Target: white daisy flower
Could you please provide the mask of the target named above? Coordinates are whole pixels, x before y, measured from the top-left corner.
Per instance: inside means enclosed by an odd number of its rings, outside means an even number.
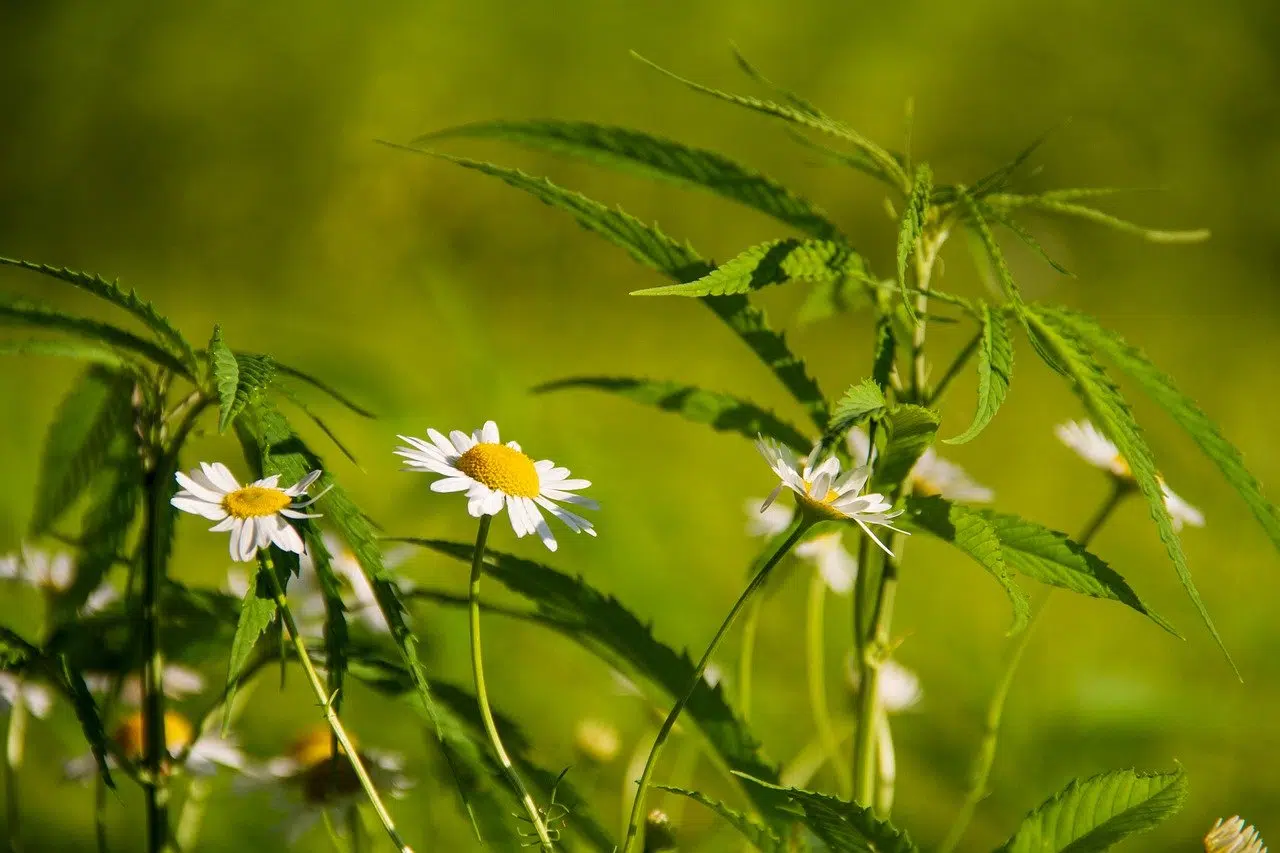
[[[857,571],[857,559],[844,547],[842,533],[837,530],[808,538],[794,547],[793,553],[798,557],[812,562],[830,589],[837,594],[845,594],[852,590]],[[754,536],[773,537],[789,528],[793,513],[780,504],[772,504],[763,511],[759,511],[760,501],[756,499],[747,502],[748,522],[748,532]]]
[[[0,557],[0,578],[19,581],[35,588],[56,593],[64,592],[73,584],[76,574],[75,564],[72,556],[63,552],[53,553],[23,545],[19,552]]]
[[[365,801],[365,795],[350,760],[334,760],[331,729],[322,725],[310,729],[292,745],[288,753],[269,759],[264,766],[249,771],[245,779],[248,787],[260,788],[270,786],[277,792],[277,804],[287,811],[286,834],[291,845],[327,813],[332,821],[340,825],[345,809]],[[403,774],[403,759],[394,753],[357,747],[359,756],[376,788],[383,794],[395,798],[403,797],[411,786],[411,780]]]
[[[537,533],[547,548],[554,552],[558,544],[538,507],[544,509],[574,531],[597,535],[590,522],[558,504],[565,503],[595,510],[599,507],[595,501],[572,493],[592,485],[585,479],[569,479],[570,471],[547,460],[533,461],[516,442],[501,443],[496,422],[488,421],[470,436],[456,429],[447,437],[432,428],[427,431],[431,441],[400,435],[409,446],[397,448],[395,452],[405,460],[405,470],[435,473],[445,477],[430,484],[435,492],[466,492],[469,514],[474,517],[498,514],[506,506],[516,537]]]
[[[27,679],[15,673],[9,672],[0,672],[0,710],[7,711],[20,701],[36,718],[43,719],[49,714],[53,704],[54,696],[52,689],[45,684]]]
[[[933,448],[927,448],[910,471],[909,477],[913,493],[926,496],[935,495],[951,501],[973,503],[989,503],[995,497],[990,489],[978,483],[960,466],[939,456]],[[847,435],[847,442],[851,456],[855,461],[868,459],[869,437],[862,429],[854,427]]]
[[[1107,472],[1120,481],[1127,484],[1136,483],[1129,465],[1115,445],[1089,421],[1078,421],[1059,425],[1054,430],[1059,439],[1088,463]],[[1186,525],[1201,527],[1205,524],[1204,516],[1200,511],[1172,491],[1162,477],[1158,477],[1164,498],[1165,505],[1172,518],[1174,530],[1180,530]]]
[[[1205,853],[1267,853],[1267,848],[1256,829],[1248,825],[1238,815],[1226,820],[1219,819],[1204,840]]]
[[[165,730],[166,750],[169,756],[165,763],[165,772],[172,772],[172,758],[185,754],[184,770],[197,775],[211,775],[220,765],[242,772],[246,766],[245,757],[233,740],[223,738],[217,733],[207,733],[194,740],[195,730],[186,718],[171,709],[165,713]],[[135,712],[122,720],[110,736],[118,754],[131,763],[139,763],[144,759],[146,738],[142,712]],[[72,759],[64,764],[64,777],[74,780],[85,780],[97,775],[97,765],[93,755],[89,753]],[[115,754],[109,754],[106,759],[109,767],[116,769],[119,765]]]
[[[839,459],[833,455],[817,464],[818,446],[802,461],[790,449],[762,436],[757,440],[757,447],[781,481],[762,506],[764,512],[785,487],[794,492],[803,511],[824,519],[853,521],[880,547],[892,556],[891,551],[871,532],[870,525],[880,525],[905,535],[910,535],[892,526],[891,520],[902,514],[902,510],[894,511],[883,495],[877,493],[859,494],[870,478],[870,467],[863,466],[841,474]]]
[[[923,693],[918,676],[892,659],[883,663],[880,669],[878,681],[878,688],[880,704],[888,713],[894,714],[913,709],[922,699]],[[859,689],[861,675],[856,654],[851,652],[846,660],[846,670],[849,687],[856,693]]]
[[[577,751],[591,763],[601,765],[610,763],[616,758],[621,748],[621,735],[615,725],[598,719],[587,718],[579,721],[574,732],[574,744]]]
[[[164,693],[168,698],[178,700],[186,699],[203,691],[205,686],[204,677],[198,672],[180,664],[166,664],[163,669]],[[142,678],[139,673],[131,673],[124,678],[120,688],[119,699],[127,705],[135,707],[141,706],[143,695]],[[118,676],[112,673],[87,673],[84,677],[85,683],[92,692],[105,693],[111,690]]]
[[[282,490],[278,485],[279,475],[272,475],[242,487],[224,464],[201,462],[199,470],[192,470],[190,474],[176,473],[176,479],[183,488],[170,501],[179,510],[220,522],[210,529],[213,533],[230,531],[230,553],[233,560],[245,562],[253,559],[258,550],[272,544],[284,551],[300,554],[305,550],[302,538],[286,519],[316,518],[320,516],[298,511],[313,504],[320,496],[296,502],[321,475],[321,470],[313,471],[293,486]]]

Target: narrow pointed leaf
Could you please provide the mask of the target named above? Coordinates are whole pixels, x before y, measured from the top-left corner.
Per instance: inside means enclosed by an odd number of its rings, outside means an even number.
[[[914,307],[907,291],[908,285],[907,275],[909,262],[916,251],[923,235],[933,187],[931,168],[923,163],[916,168],[911,191],[900,219],[897,247],[897,264],[898,282],[901,293],[902,302],[912,320],[915,321]]]
[[[1059,128],[1055,127],[1046,131],[1032,141],[1007,163],[981,179],[973,186],[972,194],[976,199],[980,199],[1007,186],[1013,176],[1047,140],[1051,134]]]
[[[1039,212],[1081,219],[1156,243],[1167,244],[1181,244],[1202,242],[1210,237],[1210,231],[1206,229],[1176,230],[1151,229],[1091,207],[1048,194],[1042,195],[1024,195],[1002,194],[990,197],[989,203],[996,207],[1028,209]]]
[[[951,444],[964,444],[976,438],[994,417],[1007,395],[1014,363],[1014,354],[1012,340],[1004,317],[984,304],[982,308],[982,332],[977,351],[978,397],[974,419],[962,435],[944,441]]]
[[[655,788],[689,798],[714,812],[735,829],[753,846],[763,853],[786,853],[787,847],[773,830],[767,826],[717,800],[713,800],[701,792],[668,785],[654,785]]]
[[[701,297],[750,293],[768,286],[788,283],[792,281],[833,282],[850,277],[865,277],[865,266],[861,258],[843,243],[829,240],[812,240],[783,239],[760,244],[745,251],[701,278],[685,283],[656,287],[633,291],[632,295]]]
[[[348,665],[349,632],[346,617],[346,606],[342,597],[343,581],[334,570],[332,558],[321,536],[316,533],[315,526],[311,525],[304,532],[307,550],[311,558],[324,606],[325,618],[323,633],[327,687],[336,711],[340,711],[345,694],[344,688]]]
[[[119,354],[109,348],[72,340],[71,341],[38,339],[0,342],[0,355],[28,355],[62,357],[86,361],[109,367],[120,367],[123,363]]]
[[[875,334],[875,354],[873,362],[872,379],[882,393],[891,385],[895,364],[897,345],[897,336],[891,315],[887,312],[879,312],[876,319]]]
[[[997,853],[1102,853],[1129,836],[1152,829],[1177,812],[1183,805],[1188,791],[1185,773],[1180,769],[1171,773],[1150,773],[1127,770],[1109,772],[1083,780],[1076,779],[1062,791],[1027,815],[1014,835]]]
[[[189,378],[193,377],[194,373],[170,353],[156,344],[109,324],[69,314],[38,304],[16,300],[0,300],[0,325],[41,328],[64,332],[85,340],[98,342],[117,350],[141,356],[159,366]]]
[[[966,224],[978,239],[990,262],[1002,291],[1009,303],[1019,310],[1023,304],[1022,297],[1000,248],[978,204],[969,192],[960,188],[960,199],[967,214]]]
[[[732,49],[736,61],[740,68],[754,81],[770,91],[795,109],[817,117],[823,117],[824,113],[813,104],[796,93],[776,84],[755,67],[735,45]]]
[[[919,853],[919,849],[910,839],[905,831],[900,830],[887,821],[877,819],[872,810],[822,793],[780,786],[763,780],[745,777],[754,786],[759,786],[785,795],[801,810],[803,823],[827,846],[830,853]]]
[[[313,387],[327,395],[346,408],[356,414],[368,419],[375,419],[376,415],[370,410],[360,405],[327,383],[311,374],[273,359],[276,373],[302,382]],[[260,354],[237,352],[238,357],[247,355],[251,356]]]
[[[56,681],[71,702],[82,732],[89,745],[97,765],[100,777],[107,788],[114,789],[115,785],[107,762],[108,748],[107,736],[98,707],[84,680],[83,675],[69,666],[65,658],[59,658],[48,665],[56,677]]]

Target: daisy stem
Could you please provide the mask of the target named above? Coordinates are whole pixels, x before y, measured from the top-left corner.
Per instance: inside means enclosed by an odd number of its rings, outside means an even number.
[[[514,767],[501,740],[491,711],[483,669],[480,625],[480,583],[483,573],[483,557],[488,534],[492,519],[492,515],[481,515],[473,553],[469,585],[469,617],[472,664],[477,700],[486,732],[504,773],[519,796],[543,850],[549,853],[554,850],[552,841],[541,813]]]
[[[23,693],[23,685],[20,680],[11,705],[7,729],[5,759],[6,823],[8,848],[15,853],[21,850],[21,842],[18,779],[24,757],[24,746],[27,715],[26,703]]]
[[[745,616],[742,630],[738,672],[739,684],[739,710],[744,724],[750,721],[752,701],[752,681],[754,658],[759,621],[764,599],[755,596],[750,603]]]
[[[1001,676],[990,699],[984,721],[983,735],[971,769],[970,785],[960,810],[937,853],[950,853],[958,846],[979,804],[987,793],[987,785],[997,749],[1003,710],[1015,676],[1034,629],[1050,601],[1053,591],[1051,587],[1030,617],[1027,626],[1009,649]],[[1117,480],[1112,492],[1076,540],[1082,546],[1087,546],[1132,489],[1129,484]]]
[[[889,653],[890,641],[890,627],[898,579],[896,562],[885,554],[882,560],[879,589],[875,601],[871,632],[863,644],[860,658],[859,705],[855,738],[853,792],[854,802],[871,809],[876,787],[877,763],[877,731],[881,710],[879,706],[879,680],[882,666]],[[892,538],[885,542],[892,549]]]
[[[813,524],[813,520],[802,517],[795,521],[789,533],[756,574],[735,602],[711,641],[695,669],[694,675],[688,687],[669,712],[657,734],[641,775],[631,810],[622,851],[630,853],[643,841],[641,837],[646,795],[660,751],[682,711],[702,682],[705,669],[743,607],[764,584],[774,567],[795,545]]]
[[[412,853],[411,849],[401,838],[358,753],[332,703],[332,698],[311,662],[303,637],[289,608],[284,589],[280,582],[267,549],[260,549],[258,553],[260,564],[260,573],[267,577],[278,609],[296,654],[311,687],[324,711],[325,718],[350,762],[363,789],[393,844],[403,853]]]
[[[827,586],[824,576],[815,569],[811,574],[809,589],[806,624],[806,670],[810,702],[816,730],[826,747],[828,758],[835,772],[840,796],[847,799],[852,788],[852,776],[849,768],[840,758],[840,745],[829,713],[825,672],[825,605]]]

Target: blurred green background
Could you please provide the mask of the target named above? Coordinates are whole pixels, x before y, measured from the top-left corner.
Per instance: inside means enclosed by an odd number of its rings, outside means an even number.
[[[330,454],[334,468],[388,532],[468,538],[474,533],[460,503],[397,471],[393,434],[499,423],[504,435],[594,481],[599,539],[569,536],[549,562],[619,596],[669,641],[701,649],[737,592],[754,545],[744,534],[743,501],[771,489],[770,475],[749,444],[622,401],[579,392],[534,398],[532,385],[572,374],[649,375],[735,391],[802,420],[761,366],[696,303],[627,297],[658,278],[541,204],[476,174],[374,144],[487,117],[560,117],[629,125],[736,155],[824,205],[881,273],[891,270],[894,229],[869,178],[817,163],[770,121],[694,95],[628,57],[629,48],[710,85],[749,92],[730,55],[731,41],[769,74],[886,145],[901,145],[904,102],[916,99],[914,150],[946,181],[972,181],[1069,117],[1033,161],[1044,170],[1025,185],[1166,187],[1116,198],[1110,209],[1153,226],[1212,228],[1209,244],[1163,248],[1077,223],[1039,222],[1039,240],[1078,277],[1066,279],[1011,244],[1012,267],[1028,296],[1085,308],[1144,347],[1225,428],[1264,483],[1280,481],[1280,455],[1274,451],[1278,219],[1269,188],[1280,182],[1280,21],[1271,2],[865,3],[702,0],[341,4],[13,2],[0,5],[0,254],[97,272],[137,287],[200,343],[219,321],[229,342],[314,370],[381,413],[372,424],[315,401],[358,454],[361,470]],[[1151,404],[1136,405],[1173,488],[1204,509],[1209,525],[1183,537],[1200,588],[1245,679],[1239,684],[1190,609],[1143,509],[1128,504],[1094,547],[1189,638],[1180,643],[1121,607],[1056,595],[1015,684],[991,785],[965,847],[989,850],[1027,810],[1073,777],[1121,767],[1188,769],[1193,795],[1180,816],[1127,849],[1191,849],[1216,817],[1241,813],[1280,838],[1280,800],[1275,552],[1216,471]],[[911,541],[895,627],[901,660],[921,675],[925,702],[895,722],[900,758],[897,820],[927,845],[940,840],[960,799],[1009,622],[1004,596],[975,565],[931,543]],[[625,755],[646,732],[647,716],[592,658],[533,629],[494,620],[487,653],[495,702],[523,722],[547,767],[574,763],[573,729],[586,715],[613,721],[624,734],[624,758],[603,769],[572,771],[609,826],[616,824]],[[996,490],[998,507],[1076,531],[1107,493],[1105,481],[1054,440],[1052,425],[1081,414],[1074,399],[1023,343],[1008,404],[980,441],[947,453]],[[622,207],[719,259],[785,232],[776,224],[715,198],[498,146],[457,144],[456,150],[521,167]],[[0,492],[0,548],[17,547],[28,519],[43,428],[76,369],[60,362],[0,363],[5,485]],[[813,736],[801,681],[803,583],[797,575],[773,596],[762,619],[756,718],[769,755],[785,761]],[[29,849],[92,849],[91,791],[59,782],[61,760],[83,749],[70,712],[33,727],[23,805]],[[426,770],[423,740],[405,708],[354,692],[351,719],[365,743],[406,751],[420,784],[395,810],[419,850],[470,850],[448,787]],[[846,318],[791,333],[830,396],[866,374],[870,344],[863,320]],[[227,850],[281,843],[270,798],[218,786],[200,849]],[[267,683],[254,694],[241,739],[256,754],[276,753],[316,711],[295,677],[282,700]],[[217,584],[225,569],[224,542],[190,519],[180,525],[179,576]],[[466,631],[456,614],[421,611],[434,670],[463,679]],[[2,289],[93,313],[93,299],[8,271]],[[139,841],[138,798],[125,793],[109,809],[116,850]],[[421,556],[404,569],[415,580],[462,590],[460,566]],[[942,433],[958,434],[972,414],[971,378],[949,396]],[[683,812],[689,848],[727,844],[693,806]],[[973,292],[968,258],[959,243],[946,253],[945,287]],[[835,666],[847,628],[842,616],[831,625],[832,703],[847,702]],[[780,327],[796,307],[798,292],[760,294]],[[536,540],[515,541],[503,521],[495,547],[546,559]],[[192,453],[235,461],[235,442],[210,435]],[[4,597],[19,625],[32,600],[14,590]],[[954,348],[963,332],[942,331],[935,343]]]

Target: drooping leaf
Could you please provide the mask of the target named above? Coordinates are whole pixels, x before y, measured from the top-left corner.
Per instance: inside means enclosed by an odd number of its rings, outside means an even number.
[[[1192,399],[1178,389],[1170,376],[1152,363],[1143,352],[1129,344],[1119,335],[1104,328],[1090,317],[1063,309],[1057,309],[1052,312],[1056,318],[1098,351],[1102,352],[1129,376],[1181,426],[1185,429],[1209,459],[1215,463],[1227,481],[1243,499],[1276,547],[1280,549],[1280,510],[1263,495],[1258,481],[1245,467],[1242,454],[1221,432],[1217,426],[1196,404]]]
[[[1195,586],[1164,498],[1153,455],[1125,400],[1082,339],[1052,312],[1036,308],[1023,311],[1024,322],[1037,343],[1037,351],[1045,355],[1051,366],[1065,374],[1094,421],[1115,445],[1127,463],[1147,503],[1161,539],[1189,598],[1235,672],[1239,674]]]
[[[9,325],[42,328],[68,333],[79,338],[104,344],[114,349],[142,356],[153,363],[180,375],[191,377],[192,373],[168,351],[153,343],[109,324],[68,314],[45,306],[25,301],[0,299],[0,325]]]
[[[897,265],[898,283],[901,294],[902,303],[911,318],[915,320],[912,300],[908,293],[907,271],[909,262],[917,250],[924,231],[933,187],[932,172],[928,164],[921,163],[916,168],[910,193],[900,219],[897,246]]]
[[[1013,634],[1024,629],[1030,617],[1029,600],[1024,590],[1018,586],[1006,561],[1001,541],[994,524],[975,509],[966,505],[952,503],[936,496],[911,496],[906,503],[906,514],[896,520],[914,531],[928,533],[960,550],[989,572],[1003,588],[1013,608],[1013,624],[1008,633]]]
[[[28,355],[62,357],[86,361],[110,368],[120,367],[123,363],[121,357],[114,351],[109,348],[73,340],[28,339],[28,340],[0,342],[0,355]]]
[[[654,785],[655,788],[689,798],[714,812],[740,833],[750,844],[763,853],[786,853],[787,847],[775,832],[767,826],[717,800],[713,800],[701,792],[667,785]]]
[[[789,238],[760,244],[745,251],[701,278],[688,282],[633,291],[631,295],[701,297],[748,293],[768,286],[797,281],[821,282],[836,281],[848,277],[865,277],[865,265],[861,258],[842,242],[811,239],[801,240]]]
[[[108,282],[95,275],[18,260],[0,257],[0,264],[20,268],[62,281],[93,294],[126,311],[138,319],[154,333],[168,352],[177,357],[185,367],[184,373],[191,376],[196,370],[197,360],[193,349],[180,332],[147,301],[138,296],[135,290],[124,291],[116,282]]]
[[[759,172],[713,151],[689,147],[681,143],[632,129],[586,122],[537,119],[525,121],[500,120],[474,123],[427,134],[412,141],[412,145],[419,146],[438,140],[461,137],[498,139],[580,158],[623,171],[704,189],[762,212],[807,234],[823,239],[838,238],[838,230],[815,205]]]
[[[574,377],[545,384],[533,389],[537,393],[586,388],[618,395],[677,414],[693,423],[706,424],[718,431],[737,433],[753,441],[760,433],[772,437],[802,453],[807,453],[812,444],[798,429],[782,421],[766,409],[732,396],[674,382],[615,377]]]
[[[966,214],[965,224],[979,240],[992,267],[1002,291],[1008,301],[1016,310],[1021,311],[1023,300],[998,243],[993,234],[978,204],[968,191],[960,188],[960,199]]]
[[[620,667],[661,689],[668,696],[680,696],[694,680],[695,666],[692,659],[655,639],[651,628],[611,596],[600,593],[581,580],[573,578],[542,564],[487,550],[485,557],[485,572],[511,591],[536,603],[538,612],[564,628],[569,637],[616,667]],[[721,762],[728,767],[759,778],[777,780],[777,768],[762,755],[758,741],[726,701],[721,687],[708,685],[704,680],[698,684],[684,712],[698,727]],[[421,546],[469,563],[473,549],[470,545],[437,540],[404,538],[396,540]],[[758,807],[764,808],[775,801],[767,792],[757,789],[748,792]]]
[[[1151,773],[1128,770],[1108,772],[1083,780],[1076,779],[1062,791],[1029,813],[1013,836],[997,853],[1101,853],[1127,837],[1154,828],[1179,810],[1187,797],[1187,780],[1184,772],[1180,769],[1171,773]]]
[[[982,308],[982,333],[977,351],[978,399],[973,421],[961,435],[943,441],[952,444],[964,444],[976,438],[994,417],[1007,395],[1014,362],[1014,354],[1012,340],[1004,317],[984,304]]]
[[[738,773],[755,786],[782,793],[800,810],[803,822],[826,846],[830,853],[919,853],[919,849],[904,831],[900,830],[887,821],[877,819],[872,810],[822,793],[781,786]]]
[[[1070,271],[1052,257],[1048,253],[1030,231],[1015,219],[1006,211],[994,208],[979,200],[977,204],[983,215],[988,221],[998,223],[1013,233],[1025,245],[1038,255],[1056,271],[1065,276],[1074,277]]]
[[[822,439],[824,448],[829,448],[842,439],[851,428],[870,418],[879,418],[887,412],[888,404],[880,387],[875,380],[870,378],[852,386],[842,395],[833,408],[829,425]]]
[[[1169,244],[1181,244],[1202,242],[1210,237],[1209,229],[1175,230],[1152,229],[1144,227],[1092,207],[1049,194],[1036,195],[999,194],[988,197],[987,202],[997,209],[1029,209],[1039,212],[1081,219],[1156,243]]]
[[[869,490],[885,493],[895,492],[905,480],[921,456],[934,442],[940,421],[939,415],[932,409],[912,404],[899,404],[890,408],[881,421],[887,428],[888,439],[875,467]]]

